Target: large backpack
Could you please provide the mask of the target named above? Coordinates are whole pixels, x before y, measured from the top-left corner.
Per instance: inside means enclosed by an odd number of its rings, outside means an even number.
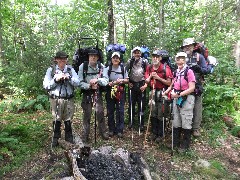
[[[106,52],[107,60],[105,64],[105,66],[109,66],[111,63],[111,57],[113,52],[119,52],[120,55],[120,59],[121,63],[124,63],[124,55],[126,51],[126,49],[125,45],[121,44],[109,44],[106,48]]]
[[[212,56],[209,56],[209,50],[203,43],[199,42],[197,42],[194,47],[193,53],[198,53],[202,55],[203,55],[203,56],[205,59],[207,64],[208,72],[209,73],[213,73],[214,69],[214,67],[218,64],[213,62],[212,63],[212,59],[216,59],[215,60],[217,59]]]
[[[142,45],[141,48],[141,54],[142,52],[141,57],[148,60],[150,57],[150,50],[146,45]]]
[[[101,49],[99,48],[98,44],[98,40],[94,38],[90,38],[86,37],[88,38],[80,38],[78,41],[78,48],[75,53],[73,57],[73,66],[74,70],[78,73],[79,69],[79,67],[82,63],[87,62],[89,61],[89,57],[88,53],[93,49],[97,50],[98,52],[99,57],[98,62],[103,63],[103,53]],[[91,46],[85,47],[82,48],[80,45],[82,41],[84,41],[85,40],[95,40],[97,41],[95,46]]]
[[[172,73],[173,72],[174,72],[177,68],[176,64],[172,59],[169,54],[168,51],[164,50],[158,50],[162,58],[161,63],[165,64],[163,63],[166,63],[170,68]]]

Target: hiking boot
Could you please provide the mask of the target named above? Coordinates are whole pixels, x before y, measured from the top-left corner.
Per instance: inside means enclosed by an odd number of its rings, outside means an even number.
[[[199,129],[195,129],[194,131],[193,129],[193,136],[196,137],[200,137],[201,135],[200,130]]]
[[[119,133],[117,134],[118,138],[123,138],[123,134],[121,133]]]
[[[55,147],[59,145],[58,140],[61,136],[61,122],[59,121],[53,121],[53,132],[54,132],[52,140],[52,147]]]
[[[140,131],[143,132],[144,130],[144,126],[142,124],[140,127]]]
[[[157,137],[155,140],[155,142],[159,144],[163,142],[163,141],[162,137]]]
[[[114,136],[114,132],[111,131],[107,134],[109,134],[109,137],[113,137]]]
[[[89,136],[83,135],[82,138],[82,142],[85,143],[89,143]]]
[[[131,125],[130,123],[128,126],[128,129],[130,129],[130,131],[133,127],[132,123]]]
[[[104,140],[108,140],[109,139],[109,135],[107,133],[103,133],[102,136],[103,141]]]
[[[64,121],[65,127],[65,141],[69,142],[73,144],[73,138],[72,131],[71,122],[69,121]]]
[[[184,152],[188,151],[189,147],[190,147],[191,137],[191,129],[183,129],[183,141],[181,147],[180,152]]]
[[[155,141],[157,137],[155,134],[151,134],[150,139],[151,141]]]

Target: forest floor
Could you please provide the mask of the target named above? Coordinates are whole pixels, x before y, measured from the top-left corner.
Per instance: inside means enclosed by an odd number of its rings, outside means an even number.
[[[131,152],[137,152],[143,157],[148,164],[153,179],[231,179],[240,179],[240,139],[229,134],[228,131],[224,130],[225,135],[213,140],[218,143],[212,146],[209,140],[209,131],[205,130],[202,131],[202,136],[198,138],[192,138],[192,142],[190,150],[185,153],[179,153],[175,152],[172,154],[170,149],[165,146],[171,143],[171,132],[166,133],[166,139],[162,144],[158,144],[147,139],[146,145],[144,148],[144,140],[145,133],[138,134],[138,130],[136,128],[133,132],[133,141],[132,138],[132,131],[126,127],[124,133],[124,137],[120,139],[115,136],[106,141],[97,136],[97,144],[94,143],[94,131],[93,129],[94,125],[92,121],[91,138],[91,143],[90,143],[92,150],[102,146],[111,146],[115,149],[119,148],[123,148]],[[4,180],[23,179],[60,179],[72,176],[71,167],[70,163],[65,155],[65,150],[60,147],[54,149],[54,153],[50,153],[50,146],[52,129],[49,127],[48,134],[49,132],[49,137],[48,142],[42,150],[22,165],[19,169],[7,174],[3,178]],[[82,125],[79,118],[74,118],[73,123],[74,131],[80,134]],[[202,167],[196,164],[200,160],[204,160],[210,163],[211,167]]]

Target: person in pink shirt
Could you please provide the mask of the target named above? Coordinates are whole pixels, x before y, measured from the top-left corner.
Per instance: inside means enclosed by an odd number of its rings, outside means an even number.
[[[185,151],[189,149],[191,138],[193,112],[195,96],[193,95],[195,87],[195,83],[196,81],[194,73],[191,69],[190,70],[186,64],[187,53],[183,52],[179,52],[175,57],[176,65],[177,63],[178,68],[174,74],[174,78],[172,82],[172,85],[162,94],[165,95],[171,92],[171,97],[173,100],[173,133],[172,131],[173,137],[173,148],[177,148],[178,150],[180,147],[180,151]],[[183,138],[181,146],[180,145],[181,131],[183,134]]]

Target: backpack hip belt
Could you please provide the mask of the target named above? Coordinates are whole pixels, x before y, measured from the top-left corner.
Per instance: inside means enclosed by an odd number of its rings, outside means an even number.
[[[49,96],[51,99],[59,99],[57,98],[62,99],[70,99],[74,97],[74,95],[73,94],[69,95],[67,95],[66,97],[58,96],[57,96],[53,94]]]

